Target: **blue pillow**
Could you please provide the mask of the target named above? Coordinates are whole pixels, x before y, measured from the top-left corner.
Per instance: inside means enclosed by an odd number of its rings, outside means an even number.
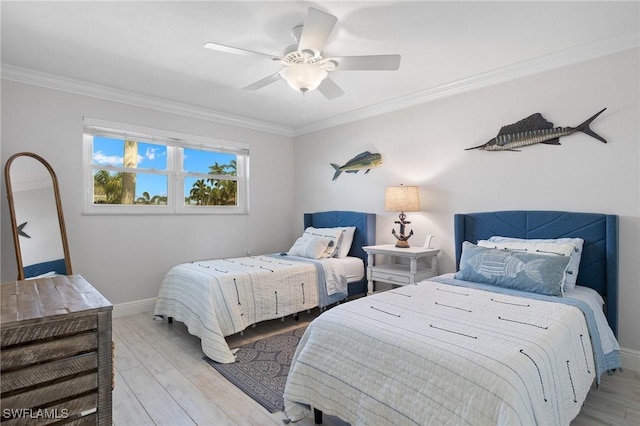
[[[570,256],[550,256],[526,252],[480,247],[466,241],[463,244],[460,262],[460,269],[455,275],[456,279],[495,285],[507,288],[553,296],[561,296],[564,282],[566,278],[566,273],[570,260]]]

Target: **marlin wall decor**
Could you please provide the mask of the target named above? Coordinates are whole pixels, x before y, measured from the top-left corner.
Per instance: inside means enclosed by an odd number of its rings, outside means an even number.
[[[378,167],[382,165],[382,156],[378,153],[372,153],[368,151],[365,151],[352,158],[342,166],[340,166],[334,163],[329,164],[334,168],[335,172],[332,180],[334,181],[339,177],[342,172],[349,173],[357,173],[361,170],[366,169],[365,174],[367,174],[370,170],[370,169]]]
[[[607,141],[588,127],[607,108],[605,108],[582,123],[575,127],[553,127],[553,123],[549,122],[539,113],[535,113],[524,119],[510,125],[503,126],[496,137],[481,145],[475,147],[464,149],[469,150],[477,149],[491,151],[520,151],[517,149],[523,147],[540,143],[552,145],[560,145],[559,138],[580,131],[607,144]]]

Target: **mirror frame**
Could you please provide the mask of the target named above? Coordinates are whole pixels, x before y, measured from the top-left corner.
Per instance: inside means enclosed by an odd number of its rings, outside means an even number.
[[[13,155],[7,160],[4,171],[10,217],[17,264],[18,268],[18,280],[25,280],[21,248],[20,249],[19,235],[10,176],[10,167],[14,160],[20,157],[30,157],[38,161],[47,169],[50,174],[52,181],[62,245],[65,263],[66,275],[72,275],[71,261],[61,200],[57,178],[53,169],[49,163],[43,158],[35,153],[27,152],[21,152]]]

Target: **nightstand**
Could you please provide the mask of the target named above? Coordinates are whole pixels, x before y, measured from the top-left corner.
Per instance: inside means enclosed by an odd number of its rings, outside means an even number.
[[[384,245],[366,246],[362,248],[368,255],[367,280],[368,278],[368,295],[372,295],[374,288],[374,281],[384,282],[396,285],[400,285],[415,284],[423,280],[437,275],[437,270],[436,257],[440,250],[436,249],[419,247],[399,248],[392,244]],[[384,255],[389,259],[385,262],[376,264],[375,259],[375,255]]]

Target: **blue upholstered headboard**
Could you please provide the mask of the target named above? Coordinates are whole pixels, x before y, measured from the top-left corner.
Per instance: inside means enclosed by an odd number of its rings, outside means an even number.
[[[67,270],[64,257],[63,259],[59,259],[26,266],[23,267],[25,279],[34,277],[51,272],[61,275],[67,275]]]
[[[367,254],[361,247],[375,244],[376,220],[376,214],[347,211],[325,211],[327,212],[307,213],[304,214],[304,227],[306,228],[310,226],[318,228],[355,226],[354,240],[348,255],[350,256],[361,257],[367,266]],[[367,282],[366,277],[359,281],[349,284],[349,296],[367,292]]]
[[[475,244],[478,240],[487,239],[493,236],[503,236],[532,239],[536,238],[582,238],[584,243],[577,281],[577,284],[593,288],[605,298],[605,312],[612,330],[617,334],[618,265],[618,216],[594,213],[585,213],[554,211],[497,211],[477,213],[459,214],[454,215],[454,224],[456,255],[456,269],[459,269],[459,265],[463,242],[468,241]]]

